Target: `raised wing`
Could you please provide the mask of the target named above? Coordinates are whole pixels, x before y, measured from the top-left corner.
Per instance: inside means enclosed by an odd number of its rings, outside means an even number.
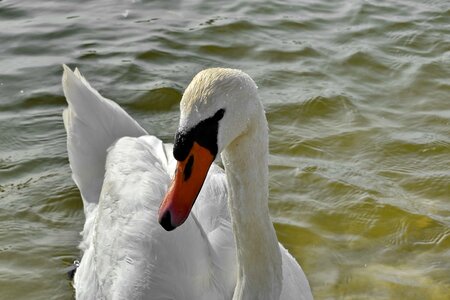
[[[103,97],[94,89],[90,85],[77,69],[73,72],[64,64],[64,71],[62,82],[64,93],[68,103],[68,108],[64,110],[63,116],[67,137],[67,146],[72,176],[80,191],[83,199],[86,215],[92,205],[98,203],[99,196],[101,191],[105,170],[105,162],[108,148],[118,139],[125,136],[137,137],[147,134],[145,130],[120,107],[112,101]]]

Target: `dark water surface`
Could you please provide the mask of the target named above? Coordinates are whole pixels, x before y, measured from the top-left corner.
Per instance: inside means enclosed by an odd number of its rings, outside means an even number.
[[[270,208],[279,239],[301,263],[309,279],[316,299],[450,299],[450,2],[446,1],[199,1],[62,1],[2,0],[0,4],[0,299],[71,299],[73,292],[65,273],[73,260],[79,257],[78,245],[84,218],[79,192],[70,177],[61,112],[66,105],[61,88],[62,63],[78,67],[102,94],[117,101],[149,132],[170,142],[178,123],[178,103],[184,89],[196,73],[204,68],[218,66],[239,68],[250,74],[258,84],[270,124]]]

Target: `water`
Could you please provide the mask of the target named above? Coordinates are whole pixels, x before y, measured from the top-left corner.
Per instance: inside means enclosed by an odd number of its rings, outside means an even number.
[[[178,122],[178,104],[183,90],[197,72],[207,67],[222,66],[239,68],[251,75],[258,84],[270,124],[270,208],[279,239],[301,263],[309,279],[316,299],[448,299],[450,291],[450,5],[448,1],[230,1],[78,1],[4,1],[0,4],[0,299],[68,299],[74,295],[65,273],[73,260],[79,257],[77,246],[84,221],[79,193],[70,177],[61,112],[65,105],[60,83],[63,63],[78,67],[102,94],[117,101],[150,132],[170,142]]]

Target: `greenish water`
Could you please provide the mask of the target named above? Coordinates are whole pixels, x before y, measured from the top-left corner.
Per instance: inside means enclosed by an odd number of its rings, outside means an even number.
[[[171,141],[178,122],[178,104],[183,90],[198,71],[208,67],[220,66],[240,68],[250,74],[258,84],[270,124],[270,208],[279,239],[301,263],[308,277],[316,299],[449,299],[450,286],[450,3],[446,1],[216,1],[58,1],[0,1],[0,299],[70,299],[74,292],[64,272],[80,254],[77,248],[84,219],[79,192],[70,177],[61,112],[65,105],[60,83],[63,63],[78,67],[102,94],[117,101],[147,130],[167,142]]]

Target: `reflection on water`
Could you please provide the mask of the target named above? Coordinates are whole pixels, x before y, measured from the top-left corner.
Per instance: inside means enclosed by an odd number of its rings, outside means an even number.
[[[372,1],[358,2],[300,1],[272,2],[262,1],[225,3],[216,1],[85,1],[79,4],[68,1],[0,1],[0,130],[0,289],[5,299],[65,299],[74,295],[64,272],[78,256],[79,233],[84,222],[80,196],[70,177],[61,113],[65,103],[60,85],[61,63],[78,66],[100,92],[118,102],[150,132],[170,142],[178,122],[178,103],[184,88],[198,71],[208,67],[223,66],[243,69],[257,81],[270,124],[270,208],[280,240],[302,264],[317,299],[446,299],[450,293],[450,105],[449,31],[450,5],[445,1]]]

